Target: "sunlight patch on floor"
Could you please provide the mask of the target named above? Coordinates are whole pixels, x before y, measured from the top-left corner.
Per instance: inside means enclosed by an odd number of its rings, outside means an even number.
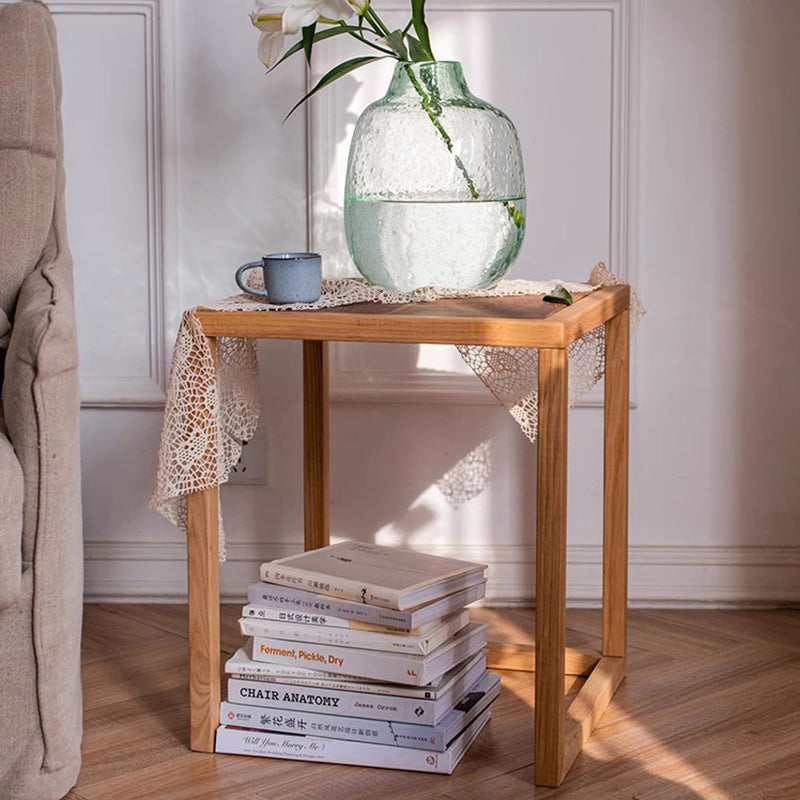
[[[700,798],[704,800],[734,800],[731,796],[716,786],[692,764],[683,758],[646,728],[617,706],[614,714],[620,718],[613,725],[626,728],[626,741],[636,741],[636,750],[646,752],[646,758],[635,757],[621,748],[611,746],[603,741],[602,732],[597,729],[585,747],[591,749],[591,757],[604,762],[627,762],[638,765],[644,771],[677,787],[682,786],[686,788],[688,796]]]

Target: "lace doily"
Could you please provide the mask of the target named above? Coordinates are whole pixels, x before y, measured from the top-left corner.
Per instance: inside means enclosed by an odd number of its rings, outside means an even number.
[[[254,435],[260,413],[258,369],[255,340],[223,337],[216,340],[216,360],[193,309],[184,314],[173,354],[162,430],[156,484],[150,505],[175,524],[186,528],[186,495],[225,483],[241,452],[242,444]],[[403,296],[369,284],[360,279],[324,280],[321,298],[314,304],[272,305],[244,293],[202,308],[226,311],[241,310],[282,311],[319,309],[368,302],[393,304],[427,302],[444,298],[510,296],[548,294],[560,283],[573,293],[590,291],[602,285],[623,283],[600,262],[592,271],[587,284],[552,281],[538,282],[522,280],[502,281],[491,289],[467,292],[427,287]],[[538,349],[458,345],[462,358],[517,422],[530,441],[535,441],[538,421]],[[569,402],[573,405],[599,381],[604,371],[604,327],[600,327],[570,345]],[[483,443],[439,480],[436,485],[454,507],[482,492],[490,477],[490,448]],[[631,323],[634,328],[645,312],[637,298],[631,295]],[[220,559],[225,560],[224,528],[220,519]]]

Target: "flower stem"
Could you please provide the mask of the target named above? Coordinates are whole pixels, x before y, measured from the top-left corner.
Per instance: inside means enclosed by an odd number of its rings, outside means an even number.
[[[369,6],[365,11],[364,17],[370,22],[376,32],[381,34],[388,37],[391,33],[387,26],[382,21],[375,11]]]
[[[360,34],[350,31],[349,35],[370,47],[384,53],[394,57],[395,55],[392,51],[379,45],[369,41],[367,38]],[[342,27],[347,27],[347,24],[342,20],[337,23]]]
[[[434,108],[428,95],[409,64],[405,64],[405,70],[411,82],[421,99],[422,106],[434,126],[442,137],[449,152],[453,155],[456,165],[464,178],[473,200],[479,199],[480,195],[462,160],[454,151],[452,139],[440,122],[438,113]]]
[[[465,165],[461,159],[454,151],[454,146],[451,138],[439,119],[440,112],[432,102],[430,97],[415,74],[410,64],[406,64],[404,68],[414,88],[420,97],[422,106],[434,126],[441,136],[448,150],[453,156],[457,167],[464,178],[473,201],[479,199],[480,195]],[[525,213],[509,200],[503,200],[502,204],[506,210],[510,219],[520,231],[525,227]],[[434,93],[433,88],[429,87],[432,96]]]

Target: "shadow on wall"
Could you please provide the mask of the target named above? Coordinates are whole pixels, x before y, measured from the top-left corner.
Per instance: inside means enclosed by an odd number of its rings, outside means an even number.
[[[462,547],[465,559],[470,557],[470,545],[489,550],[517,540],[520,529],[533,531],[535,523],[535,451],[505,410],[490,399],[488,405],[454,405],[450,403],[433,405],[369,403],[336,406],[331,450],[333,467],[331,476],[332,534],[360,539],[384,541],[392,544],[434,548],[439,543]],[[452,511],[434,484],[464,458],[486,441],[496,453],[489,485],[479,497]]]

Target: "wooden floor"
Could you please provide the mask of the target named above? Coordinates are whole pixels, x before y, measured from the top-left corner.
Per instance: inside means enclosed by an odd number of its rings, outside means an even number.
[[[520,672],[502,672],[503,689],[489,724],[451,777],[220,755],[193,754],[188,748],[186,608],[181,606],[87,605],[83,645],[85,712],[83,768],[70,800],[476,800],[550,798],[629,800],[800,800],[800,611],[632,611],[628,676],[560,790],[533,787],[532,748],[533,675]],[[474,611],[474,615],[491,618],[493,637],[523,640],[531,628],[533,611]],[[568,613],[569,644],[578,647],[596,646],[599,634],[599,611],[577,610]],[[242,641],[235,624],[238,608],[223,608],[223,651],[231,654]],[[568,693],[578,688],[567,681]]]

